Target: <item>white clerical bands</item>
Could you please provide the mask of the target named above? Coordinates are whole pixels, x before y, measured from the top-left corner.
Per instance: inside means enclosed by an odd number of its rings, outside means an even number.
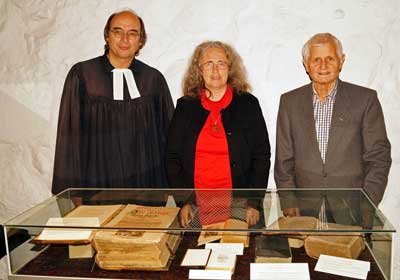
[[[127,83],[128,91],[132,99],[140,97],[140,94],[137,88],[136,83],[134,79],[133,74],[131,70],[126,68],[116,68],[112,70],[113,74],[113,96],[114,100],[123,100],[123,78],[124,76]]]

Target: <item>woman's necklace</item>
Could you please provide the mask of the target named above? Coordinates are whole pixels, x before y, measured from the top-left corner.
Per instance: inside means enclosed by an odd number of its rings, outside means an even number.
[[[213,117],[211,112],[211,119],[212,121],[211,126],[211,130],[214,132],[218,132],[219,130],[218,122],[221,117],[221,113],[219,111],[218,116],[215,120]]]
[[[211,127],[211,131],[215,133],[219,132],[220,131],[220,127],[218,124],[219,120],[220,122],[221,116],[222,114],[220,110],[224,108],[218,108],[218,109],[214,107],[214,110],[210,108],[211,110],[210,114]],[[206,102],[208,102],[216,104],[217,102],[221,103],[221,100],[224,98],[225,92],[218,98],[216,98],[215,94],[212,93],[209,89],[205,89],[205,94],[208,93],[205,97]],[[215,113],[219,115],[216,118],[214,117]]]

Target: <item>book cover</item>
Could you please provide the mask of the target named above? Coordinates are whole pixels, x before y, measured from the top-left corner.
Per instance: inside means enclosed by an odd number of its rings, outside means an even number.
[[[256,237],[255,242],[256,247],[255,256],[256,254],[255,261],[257,263],[290,263],[292,258],[291,251],[289,245],[288,238],[283,236],[275,235],[268,236],[262,235]]]

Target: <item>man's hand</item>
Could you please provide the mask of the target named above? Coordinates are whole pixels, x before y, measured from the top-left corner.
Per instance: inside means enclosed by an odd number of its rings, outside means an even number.
[[[249,226],[253,226],[253,225],[257,224],[260,218],[260,216],[259,211],[254,208],[250,207],[247,207],[246,218],[246,220]]]
[[[194,215],[192,206],[189,204],[185,204],[187,205],[183,206],[180,212],[180,222],[182,226],[186,228],[190,226],[189,225],[194,218]]]
[[[283,211],[283,215],[287,217],[291,217],[300,216],[300,212],[299,208],[285,208]]]

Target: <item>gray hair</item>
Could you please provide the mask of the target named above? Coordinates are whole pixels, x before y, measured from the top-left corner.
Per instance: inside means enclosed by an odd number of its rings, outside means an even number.
[[[224,50],[226,56],[227,56],[229,68],[228,75],[228,79],[227,83],[239,94],[244,94],[251,90],[251,86],[247,80],[247,73],[243,63],[242,59],[235,49],[229,44],[219,41],[205,41],[196,47],[190,59],[188,67],[186,71],[182,82],[183,94],[186,96],[190,96],[194,98],[199,98],[201,90],[204,86],[204,80],[201,73],[199,65],[202,58],[206,50],[210,48],[218,48]]]
[[[343,50],[342,45],[339,39],[338,39],[333,35],[329,33],[318,33],[311,37],[304,45],[302,49],[302,53],[303,61],[307,61],[309,59],[310,53],[310,47],[313,45],[318,44],[322,44],[331,42],[335,44],[336,48],[336,51],[339,58],[343,56]]]

